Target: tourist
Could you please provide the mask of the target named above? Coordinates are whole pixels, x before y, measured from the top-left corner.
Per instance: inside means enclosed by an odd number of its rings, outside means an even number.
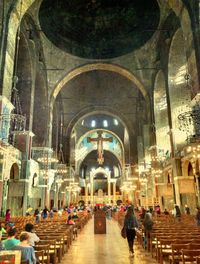
[[[76,212],[74,212],[72,216],[72,219],[78,219],[79,218]]]
[[[52,208],[49,213],[50,218],[53,218],[54,217],[54,213],[53,208]]]
[[[140,222],[143,223],[145,217],[146,211],[144,207],[143,208],[142,206],[139,214],[140,218]]]
[[[157,215],[160,215],[161,214],[161,210],[159,205],[158,205],[155,207],[155,211]]]
[[[196,225],[199,226],[200,226],[200,207],[197,207],[196,210],[197,210],[195,218],[196,222]]]
[[[25,232],[20,235],[20,243],[11,249],[14,250],[20,250],[21,252],[21,261],[28,261],[29,264],[36,264],[36,260],[35,253],[33,247],[29,245],[29,237],[28,233]]]
[[[8,238],[2,242],[3,246],[6,250],[10,250],[15,246],[21,242],[19,240],[15,238],[17,233],[17,230],[15,228],[11,228],[7,233],[8,233]]]
[[[174,217],[179,221],[180,221],[181,217],[181,213],[180,209],[178,205],[175,205],[173,212]]]
[[[153,227],[153,223],[152,216],[149,212],[146,212],[143,223],[144,231],[144,247],[146,250],[150,236],[150,233]]]
[[[1,223],[0,224],[0,241],[1,239],[3,234],[6,234],[7,232],[4,227],[3,225],[5,224]]]
[[[48,211],[47,207],[46,205],[42,212],[42,215],[43,219],[47,219],[49,210]]]
[[[67,224],[70,225],[75,225],[75,222],[73,220],[71,215],[69,215],[67,220]]]
[[[37,224],[41,221],[40,220],[41,215],[39,209],[36,209],[34,213],[36,225]]]
[[[33,209],[30,205],[29,205],[26,211],[26,216],[30,216]]]
[[[39,242],[40,240],[40,239],[35,233],[33,224],[29,223],[28,222],[25,226],[25,230],[28,235],[29,235],[29,239],[28,242],[29,240],[29,245],[33,247],[35,246],[35,242]]]
[[[185,205],[185,214],[190,215],[190,207],[189,209],[188,205]]]
[[[134,241],[136,233],[135,228],[138,228],[138,223],[135,216],[133,211],[131,207],[129,207],[125,216],[124,222],[124,226],[126,230],[127,239],[129,247],[129,251],[132,256],[134,253],[133,247],[134,243]]]
[[[11,216],[11,211],[12,210],[8,209],[6,211],[5,217],[5,221],[6,223],[10,222]]]
[[[169,215],[169,213],[167,209],[165,207],[164,213],[165,215]]]

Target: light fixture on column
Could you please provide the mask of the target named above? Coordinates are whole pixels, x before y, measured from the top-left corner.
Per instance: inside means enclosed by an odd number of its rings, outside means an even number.
[[[195,142],[200,140],[200,104],[199,99],[200,98],[196,97],[190,102],[193,104],[186,106],[188,107],[188,111],[185,111],[179,114],[178,116],[179,126],[179,130],[186,133],[187,137],[187,143],[190,143]],[[186,72],[185,78],[186,86],[188,90],[191,90],[190,79],[191,81],[191,76],[187,73]]]

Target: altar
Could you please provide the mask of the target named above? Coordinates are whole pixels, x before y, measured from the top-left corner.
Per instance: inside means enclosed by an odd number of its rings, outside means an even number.
[[[106,216],[105,212],[99,209],[98,210],[94,212],[94,234],[106,234]]]

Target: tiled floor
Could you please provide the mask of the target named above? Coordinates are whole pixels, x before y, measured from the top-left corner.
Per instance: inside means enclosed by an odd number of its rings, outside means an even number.
[[[120,233],[120,229],[116,221],[112,220],[107,220],[107,234],[103,235],[94,235],[94,224],[92,218],[84,228],[73,243],[69,250],[65,255],[62,261],[62,264],[153,264],[157,262],[149,256],[151,255],[138,246],[136,242],[134,248],[135,252],[134,257],[129,257],[129,253],[128,248],[127,241],[121,237]]]

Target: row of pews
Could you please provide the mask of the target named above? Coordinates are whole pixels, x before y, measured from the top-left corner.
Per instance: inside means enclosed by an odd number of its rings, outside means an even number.
[[[145,246],[145,239],[147,239],[147,249],[151,254],[152,258],[155,258],[159,264],[167,263],[174,264],[180,263],[187,264],[191,263],[200,264],[200,227],[195,226],[194,216],[183,215],[179,221],[172,216],[161,215],[161,216],[153,217],[154,224],[153,229],[148,235],[148,238],[145,237],[144,230],[142,223],[136,233],[137,233],[137,240],[139,244],[143,247]],[[119,213],[114,215],[115,221],[116,219],[122,228],[124,221],[124,213]]]
[[[39,224],[35,225],[35,231],[38,236],[41,240],[34,246],[36,257],[39,261],[40,264],[56,264],[61,262],[64,255],[66,254],[72,243],[74,239],[75,240],[79,233],[87,223],[91,217],[91,213],[81,212],[78,215],[78,219],[74,219],[76,225],[67,225],[66,221],[69,215],[65,213],[61,216],[54,216],[53,218],[49,218],[41,221]],[[19,234],[24,231],[24,227],[26,223],[30,223],[34,224],[35,220],[33,216],[29,216],[27,217],[18,217],[11,219],[15,222],[15,226]],[[6,239],[5,235],[2,239]],[[21,262],[23,264],[25,263]]]

